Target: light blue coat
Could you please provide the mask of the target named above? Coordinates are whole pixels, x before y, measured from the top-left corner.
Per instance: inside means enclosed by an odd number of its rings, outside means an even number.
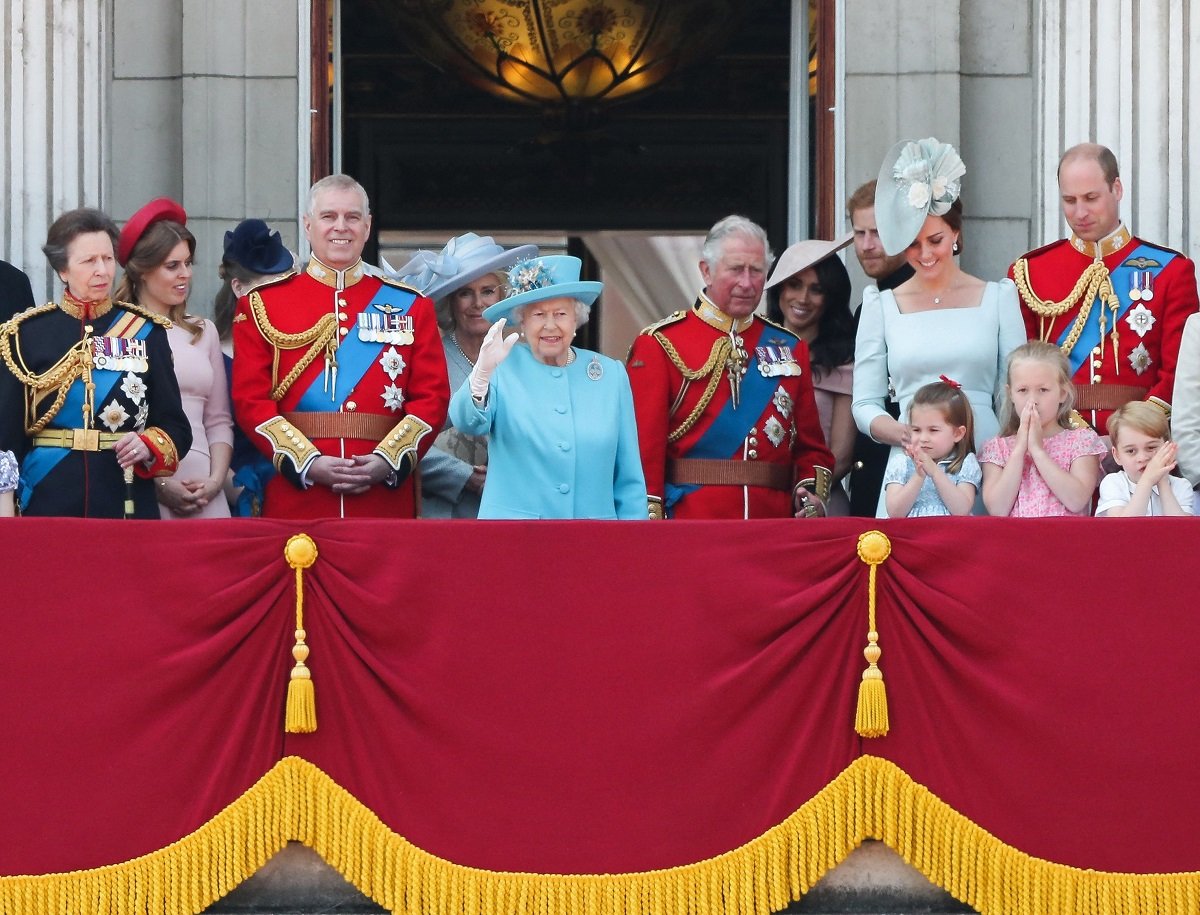
[[[619,361],[579,348],[573,363],[561,368],[540,363],[525,344],[519,344],[493,374],[486,403],[479,407],[471,397],[469,384],[460,385],[451,399],[450,417],[459,430],[489,437],[489,461],[479,518],[543,518],[646,519],[647,497],[639,450],[632,396],[625,368]],[[600,369],[598,378],[589,377],[589,366],[595,361]]]

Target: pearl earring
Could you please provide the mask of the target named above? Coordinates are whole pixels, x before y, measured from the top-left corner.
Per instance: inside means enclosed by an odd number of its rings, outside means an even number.
[[[959,251],[959,245],[957,239],[953,244],[953,253],[957,254]]]

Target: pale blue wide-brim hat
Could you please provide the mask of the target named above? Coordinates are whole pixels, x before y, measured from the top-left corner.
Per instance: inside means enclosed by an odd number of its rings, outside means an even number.
[[[564,255],[550,255],[518,262],[508,271],[509,296],[486,309],[482,316],[491,323],[503,318],[511,318],[513,310],[535,302],[563,297],[578,300],[589,307],[601,293],[604,285],[599,281],[579,281],[582,264],[580,258]]]
[[[403,266],[395,269],[383,259],[382,266],[386,274],[436,302],[474,281],[491,273],[504,274],[507,268],[520,260],[537,256],[538,246],[529,244],[506,249],[496,243],[492,237],[469,232],[449,240],[440,252],[419,251]]]
[[[877,180],[874,213],[881,243],[889,256],[899,254],[915,239],[928,215],[945,215],[962,190],[960,180],[967,170],[953,146],[931,137],[920,140],[902,140],[895,144],[885,156]]]

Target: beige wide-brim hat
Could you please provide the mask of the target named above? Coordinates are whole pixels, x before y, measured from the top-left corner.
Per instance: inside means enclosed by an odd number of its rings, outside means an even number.
[[[798,242],[790,246],[780,255],[766,284],[766,288],[771,288],[803,270],[814,265],[848,246],[853,240],[853,233],[849,233],[842,238],[835,240],[810,239]]]

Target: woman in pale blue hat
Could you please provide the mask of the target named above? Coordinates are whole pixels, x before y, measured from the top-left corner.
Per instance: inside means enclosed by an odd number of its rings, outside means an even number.
[[[463,385],[476,362],[490,322],[482,318],[484,310],[504,297],[507,268],[520,260],[538,255],[536,245],[524,245],[505,250],[490,237],[468,233],[451,239],[439,253],[421,251],[405,266],[395,271],[384,261],[385,271],[433,300],[442,334],[451,392]],[[449,420],[420,464],[420,518],[477,518],[488,465],[488,436],[467,434]]]
[[[961,270],[956,258],[963,249],[961,183],[966,168],[952,146],[931,138],[896,143],[885,157],[876,187],[875,214],[881,242],[888,255],[904,254],[915,275],[891,291],[868,286],[864,292],[856,341],[852,412],[859,430],[892,447],[891,462],[901,462],[911,441],[910,425],[891,417],[884,407],[890,386],[899,402],[901,420],[907,420],[910,400],[919,388],[946,375],[959,384],[973,407],[976,441],[986,441],[1000,431],[995,408],[1005,383],[1005,361],[1010,351],[1026,341],[1025,330],[1013,281],[986,282]],[[886,518],[881,490],[878,515]]]
[[[600,282],[579,281],[581,260],[567,256],[548,256],[518,263],[509,272],[510,297],[486,309],[484,318],[495,322],[486,335],[467,383],[454,391],[449,414],[457,427],[473,434],[491,434],[488,473],[479,518],[645,519],[646,491],[639,451],[631,390],[624,367],[619,361],[571,345],[579,325],[587,320],[589,309],[603,288]],[[521,330],[505,336],[505,325],[512,320]]]

